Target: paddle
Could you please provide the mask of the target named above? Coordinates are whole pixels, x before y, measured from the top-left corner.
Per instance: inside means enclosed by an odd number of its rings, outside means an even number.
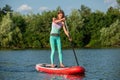
[[[73,41],[70,41],[72,46],[72,48],[75,58],[77,65],[78,67],[79,65],[78,61],[75,51],[74,46],[72,42]],[[70,37],[72,36],[70,35],[68,27],[66,22],[65,20],[65,25],[67,32],[68,30],[69,36]]]

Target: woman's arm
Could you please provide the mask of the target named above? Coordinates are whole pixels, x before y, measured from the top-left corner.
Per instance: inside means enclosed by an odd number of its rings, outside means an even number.
[[[53,22],[57,23],[60,22],[65,21],[65,18],[59,19],[53,18]]]
[[[65,23],[63,22],[62,21],[64,33],[66,34],[70,41],[72,41],[72,39],[69,34],[70,33],[66,30],[65,25]]]

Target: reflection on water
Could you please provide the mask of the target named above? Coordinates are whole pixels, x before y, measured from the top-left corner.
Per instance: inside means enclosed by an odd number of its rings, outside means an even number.
[[[78,60],[80,65],[84,67],[86,70],[85,75],[80,76],[66,75],[57,75],[42,73],[36,71],[35,69],[35,65],[39,63],[50,63],[50,50],[16,50],[0,51],[0,80],[119,80],[120,78],[120,49],[82,49],[78,50],[75,50],[77,55]],[[76,62],[72,50],[64,50],[63,53],[63,61],[65,66],[71,66],[76,65]],[[55,64],[59,65],[58,54],[55,54]]]
[[[63,75],[51,74],[46,74],[46,78],[43,80],[83,80],[83,79],[85,75],[84,74],[78,75]]]

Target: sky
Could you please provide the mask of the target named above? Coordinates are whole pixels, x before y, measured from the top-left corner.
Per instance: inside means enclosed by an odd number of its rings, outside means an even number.
[[[59,6],[64,10],[65,14],[68,14],[66,15],[71,14],[69,13],[73,10],[71,9],[80,9],[80,6],[83,5],[87,6],[87,7],[91,8],[92,11],[100,10],[101,11],[106,12],[107,10],[110,6],[115,7],[116,7],[117,3],[116,4],[116,0],[0,0],[0,8],[1,8],[7,4],[11,6],[13,11],[19,12],[23,14],[32,13],[30,12],[37,14],[35,13],[40,13],[44,11],[53,10],[54,10]]]

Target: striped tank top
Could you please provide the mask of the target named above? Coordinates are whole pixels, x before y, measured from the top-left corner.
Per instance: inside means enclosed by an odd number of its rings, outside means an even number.
[[[60,30],[62,27],[62,23],[58,23],[52,22],[52,25],[51,34],[60,34]]]

